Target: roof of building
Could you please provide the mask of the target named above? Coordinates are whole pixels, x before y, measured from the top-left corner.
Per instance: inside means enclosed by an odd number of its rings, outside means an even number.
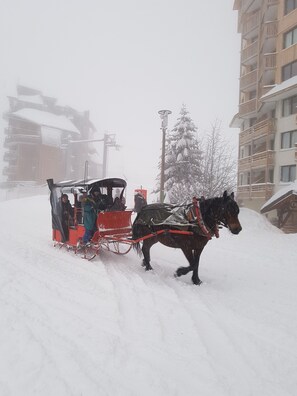
[[[30,103],[43,105],[44,103],[42,96],[38,94],[39,95],[20,95],[18,96],[18,100],[25,102],[29,102]]]
[[[10,113],[9,116],[13,116],[42,126],[46,126],[62,130],[67,131],[78,134],[80,134],[79,130],[76,127],[66,116],[62,115],[58,115],[48,112],[30,108],[23,108],[23,109]]]
[[[292,96],[296,94],[297,94],[297,76],[295,76],[290,78],[275,86],[264,95],[261,97],[261,101],[267,102],[281,100],[289,96],[288,95]]]
[[[260,212],[262,213],[266,213],[278,207],[283,203],[284,203],[287,198],[292,195],[296,195],[297,197],[297,180],[294,180],[296,181],[285,186],[281,189],[275,194],[261,207]]]

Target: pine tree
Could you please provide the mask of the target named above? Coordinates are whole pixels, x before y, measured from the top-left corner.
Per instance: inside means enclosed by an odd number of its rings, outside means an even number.
[[[170,202],[182,202],[190,199],[195,195],[199,195],[200,189],[200,183],[202,175],[201,163],[202,159],[202,155],[197,138],[197,128],[189,115],[189,113],[184,105],[183,105],[180,112],[180,116],[171,132],[167,136],[165,159],[165,190]]]

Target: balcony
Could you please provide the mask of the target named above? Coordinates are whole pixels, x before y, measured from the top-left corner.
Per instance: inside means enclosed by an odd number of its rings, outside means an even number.
[[[15,161],[17,158],[17,153],[13,151],[9,151],[4,153],[3,160],[7,162],[10,161]]]
[[[256,112],[257,99],[255,97],[254,99],[244,102],[239,105],[239,115],[242,117],[246,116],[252,113]]]
[[[240,158],[238,161],[238,171],[241,172],[247,171],[252,169],[253,168],[258,168],[262,167],[273,166],[274,165],[274,161],[275,155],[274,151],[268,150],[269,151],[260,152],[244,158]]]
[[[6,136],[4,143],[4,147],[8,148],[9,147],[16,144],[38,144],[36,143],[40,142],[40,136],[34,135],[29,135],[16,134],[12,135]]]
[[[253,136],[254,139],[264,135],[272,135],[275,133],[276,125],[276,120],[274,119],[267,119],[269,120],[264,120],[254,125],[253,128],[254,129]]]
[[[266,36],[266,38],[276,37],[278,33],[278,21],[272,21],[270,22],[266,22],[264,25],[264,33]]]
[[[276,123],[275,119],[268,119],[270,120],[265,120],[260,122],[240,133],[239,138],[239,145],[243,145],[250,142],[255,139],[260,137],[264,135],[273,135],[275,132],[275,123]]]
[[[2,174],[6,176],[8,176],[15,175],[17,168],[16,166],[7,166],[3,168]]]
[[[249,63],[248,61],[253,59],[258,53],[258,40],[255,41],[242,50],[241,55],[241,63]]]
[[[269,150],[267,151],[266,151],[254,154],[251,157],[251,168],[255,168],[262,167],[270,166],[274,165],[274,159],[275,155],[274,151],[270,150]]]
[[[276,40],[278,32],[278,21],[268,21],[270,22],[265,22],[262,26],[262,28],[260,36],[260,49],[265,51],[263,52],[274,52],[276,48]]]
[[[259,184],[255,184],[242,186],[238,186],[238,191],[237,195],[238,199],[246,199],[257,198],[264,199],[265,201],[269,199],[273,194],[274,188],[274,184],[270,183],[263,183]]]
[[[251,86],[256,84],[257,80],[257,70],[252,71],[244,75],[240,78],[240,90],[243,90]]]
[[[263,63],[264,70],[265,69],[272,69],[276,68],[276,53],[271,53],[267,54],[264,54]]]
[[[248,16],[243,22],[242,33],[244,35],[246,35],[259,26],[260,18],[260,11]]]

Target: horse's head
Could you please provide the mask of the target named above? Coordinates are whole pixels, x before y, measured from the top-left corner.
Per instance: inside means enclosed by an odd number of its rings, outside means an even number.
[[[234,199],[234,195],[233,191],[228,197],[227,191],[225,191],[223,195],[223,205],[221,215],[221,219],[224,225],[234,234],[238,234],[242,229],[241,225],[238,218],[239,211],[239,207]]]

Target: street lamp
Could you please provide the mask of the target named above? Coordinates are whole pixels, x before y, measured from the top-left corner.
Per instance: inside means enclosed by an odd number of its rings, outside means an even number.
[[[162,133],[162,150],[161,165],[160,186],[160,202],[163,203],[164,201],[164,191],[165,173],[164,175],[165,169],[165,143],[166,131],[168,124],[168,117],[172,112],[169,110],[161,110],[157,112],[159,114],[162,121],[161,125]]]
[[[103,161],[103,178],[107,177],[106,176],[107,170],[107,159],[108,147],[115,147],[117,151],[121,147],[117,144],[116,143],[115,134],[108,134],[106,133],[105,132],[103,141],[104,141]]]

